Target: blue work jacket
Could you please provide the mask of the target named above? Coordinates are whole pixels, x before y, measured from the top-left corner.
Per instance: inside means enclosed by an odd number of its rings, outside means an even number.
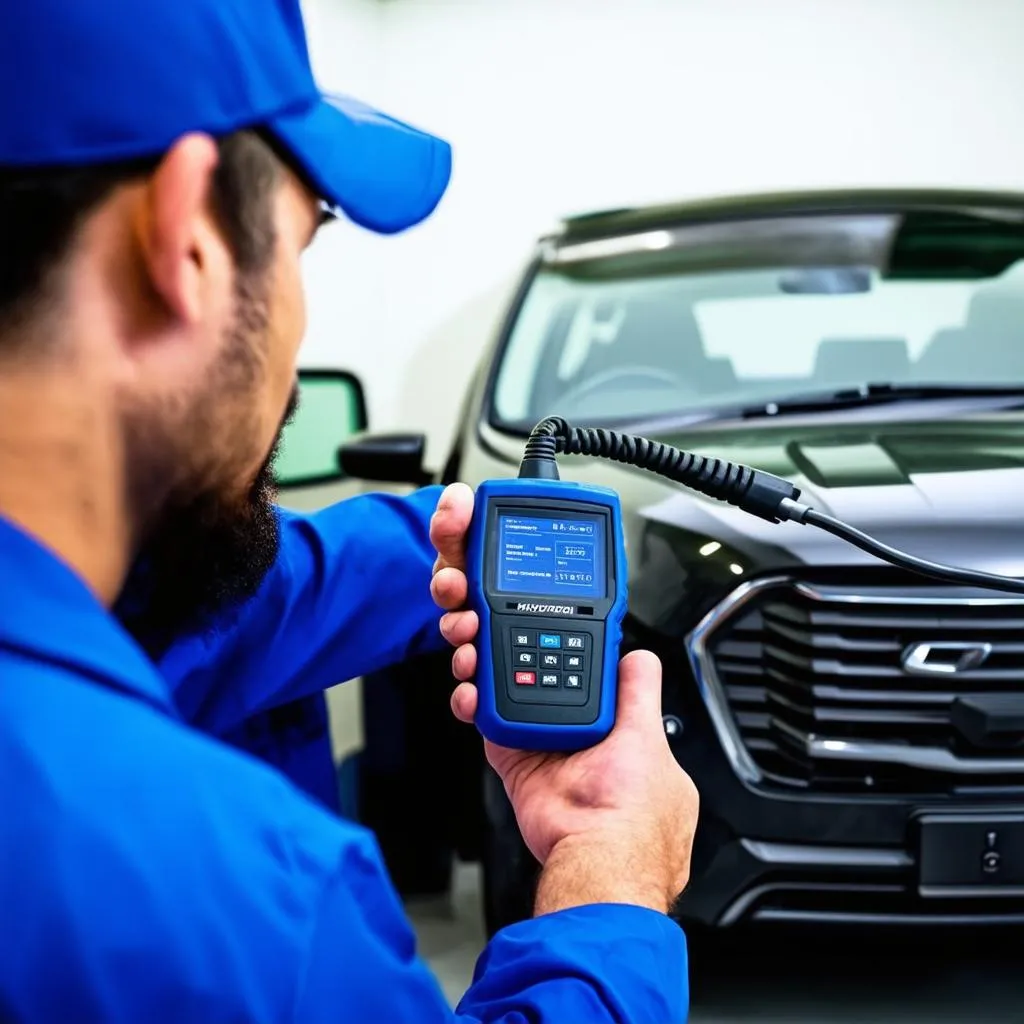
[[[378,653],[361,671],[401,659],[418,637],[401,635],[401,610],[375,605],[371,585],[379,572],[408,572],[400,554],[375,544],[426,523],[414,503],[437,497],[369,497],[310,516],[283,515],[281,556],[259,594],[223,632],[195,638],[172,654],[182,671],[174,688],[75,574],[30,536],[0,517],[0,1019],[27,1023],[297,1022],[553,1021],[683,1021],[688,1001],[686,948],[681,930],[664,915],[629,906],[597,905],[559,912],[506,928],[482,951],[471,987],[454,1012],[416,951],[414,935],[386,874],[372,833],[335,817],[269,765],[214,738],[257,711],[326,685],[317,675],[333,644],[371,642]],[[357,542],[338,525],[359,514],[374,527]],[[343,641],[332,624],[342,621],[351,632]],[[203,650],[218,670],[204,671]]]
[[[438,628],[439,611],[428,590],[435,552],[429,537],[429,521],[444,488],[432,485],[403,498],[385,494],[363,495],[306,516],[281,509],[282,552],[260,597],[201,634],[182,637],[160,658],[159,667],[190,723],[278,768],[294,783],[336,813],[340,808],[324,689],[387,668],[413,657],[444,650],[447,646]],[[278,627],[283,613],[297,628]]]

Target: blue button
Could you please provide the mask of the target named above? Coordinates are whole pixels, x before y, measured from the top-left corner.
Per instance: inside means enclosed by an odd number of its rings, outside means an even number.
[[[542,648],[561,648],[561,636],[558,634],[545,634],[541,633],[539,636],[539,646]]]

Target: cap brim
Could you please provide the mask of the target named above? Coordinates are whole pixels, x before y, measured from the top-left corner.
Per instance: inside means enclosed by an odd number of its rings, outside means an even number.
[[[325,200],[341,209],[349,219],[363,227],[381,234],[394,234],[420,223],[435,210],[450,182],[452,162],[451,148],[447,142],[414,128],[349,97],[325,95],[303,112],[273,118],[268,126],[298,162]]]

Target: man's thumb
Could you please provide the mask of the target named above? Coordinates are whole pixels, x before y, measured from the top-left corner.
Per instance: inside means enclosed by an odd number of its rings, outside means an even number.
[[[640,650],[626,655],[620,662],[618,680],[617,724],[645,732],[655,728],[661,733],[662,705],[662,667],[658,658],[651,652]]]
[[[430,539],[438,553],[440,562],[447,566],[465,570],[465,552],[466,536],[473,515],[474,501],[474,492],[465,483],[451,483],[442,493],[430,523]]]

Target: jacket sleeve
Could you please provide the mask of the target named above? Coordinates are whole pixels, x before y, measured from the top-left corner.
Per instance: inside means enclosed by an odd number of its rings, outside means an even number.
[[[413,931],[377,857],[363,852],[356,860],[350,851],[343,869],[325,886],[293,1019],[314,1023],[334,1021],[336,1007],[349,1006],[353,1019],[430,1024],[683,1024],[687,1019],[689,1003],[687,949],[682,929],[665,915],[636,907],[605,904],[580,907],[521,922],[497,933],[478,959],[470,988],[452,1012],[427,964],[417,955]]]
[[[662,1024],[682,1024],[687,1020],[689,999],[687,946],[682,928],[666,916],[639,907],[605,904],[585,906],[521,922],[499,932],[485,949],[477,965],[472,985],[456,1008],[460,1019],[475,1022],[563,1021]]]
[[[186,719],[206,730],[223,732],[256,713],[423,654],[446,649],[438,627],[440,613],[428,592],[435,552],[429,540],[429,522],[443,488],[434,485],[405,496],[382,494],[361,495],[308,515],[279,509],[281,536],[278,559],[255,598],[204,634],[182,639],[163,656],[160,668],[174,689],[176,702]]]

